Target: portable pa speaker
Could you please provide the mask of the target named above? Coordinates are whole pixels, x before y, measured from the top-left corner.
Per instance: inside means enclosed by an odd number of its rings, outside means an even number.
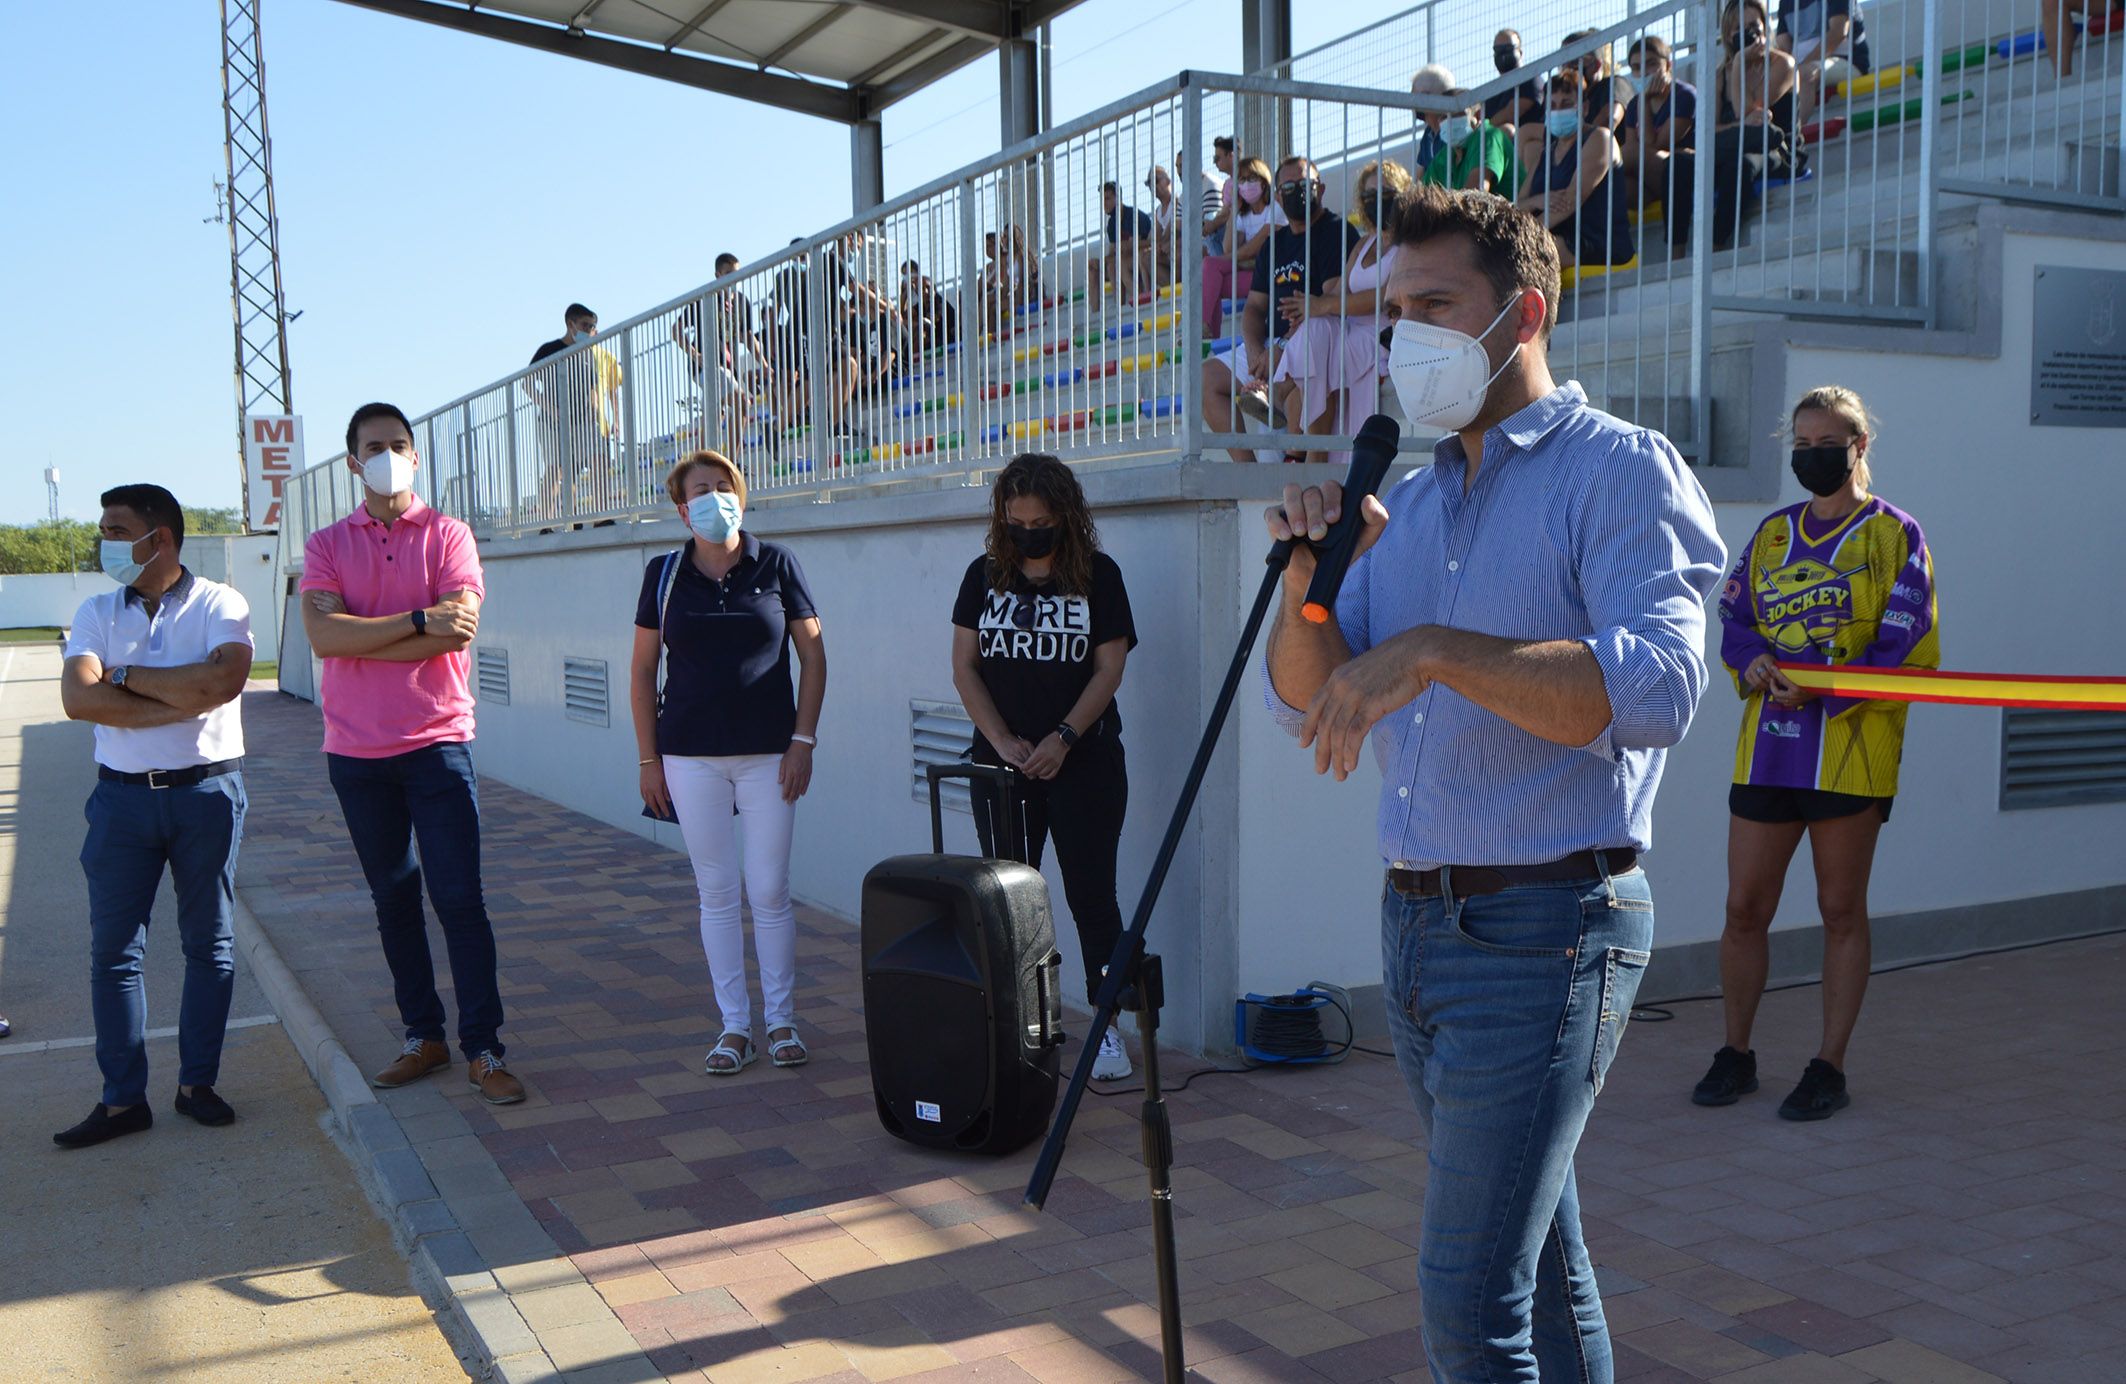
[[[934,854],[893,857],[872,868],[863,885],[860,932],[867,1044],[877,1112],[888,1132],[916,1144],[979,1153],[1006,1154],[1043,1133],[1056,1098],[1060,1043],[1059,963],[1046,884],[1039,872],[1021,862],[944,854],[939,785],[947,777],[995,779],[1007,809],[1006,841],[1022,839],[1009,823],[1017,810],[1007,770],[963,764],[930,768]]]

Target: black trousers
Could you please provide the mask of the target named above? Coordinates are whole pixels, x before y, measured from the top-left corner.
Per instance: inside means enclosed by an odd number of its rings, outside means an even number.
[[[1022,860],[1039,868],[1046,839],[1053,835],[1067,903],[1077,930],[1086,969],[1088,1001],[1097,995],[1104,969],[1123,930],[1118,897],[1117,860],[1128,795],[1125,755],[1118,735],[1084,737],[1067,756],[1055,780],[1020,779],[1024,841],[1000,843],[997,838],[1002,816],[995,786],[979,780],[972,784],[974,819],[984,855]],[[975,761],[993,765],[1003,762],[986,743],[977,742]]]
[[[1727,248],[1733,241],[1741,216],[1756,209],[1760,199],[1759,185],[1766,178],[1792,175],[1791,145],[1785,132],[1772,126],[1747,126],[1717,131],[1712,154],[1715,178],[1713,202],[1714,248]],[[1672,244],[1688,244],[1692,226],[1697,169],[1695,156],[1680,154],[1672,161],[1673,190],[1664,213]]]

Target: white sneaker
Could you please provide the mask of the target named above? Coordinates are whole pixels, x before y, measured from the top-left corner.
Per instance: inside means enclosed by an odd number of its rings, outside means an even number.
[[[1103,1081],[1120,1081],[1132,1075],[1132,1068],[1123,1040],[1111,1027],[1103,1036],[1099,1052],[1092,1069],[1092,1079]]]

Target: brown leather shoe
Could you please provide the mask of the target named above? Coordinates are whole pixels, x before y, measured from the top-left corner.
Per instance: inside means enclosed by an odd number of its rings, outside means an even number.
[[[450,1064],[449,1048],[441,1041],[408,1039],[400,1056],[386,1068],[371,1077],[372,1086],[382,1089],[393,1089],[406,1085]]]
[[[526,1097],[526,1091],[522,1083],[507,1070],[501,1057],[491,1052],[477,1054],[472,1060],[469,1069],[470,1084],[475,1087],[484,1102],[493,1105],[504,1105],[522,1102]]]

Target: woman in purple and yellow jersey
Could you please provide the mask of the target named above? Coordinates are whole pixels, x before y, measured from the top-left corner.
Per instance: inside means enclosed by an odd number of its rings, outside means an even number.
[[[1742,554],[1721,592],[1722,656],[1745,703],[1730,803],[1729,888],[1720,956],[1727,1039],[1692,1096],[1699,1105],[1726,1105],[1759,1087],[1750,1034],[1768,973],[1768,933],[1790,861],[1804,834],[1810,838],[1824,938],[1822,1047],[1777,1113],[1791,1120],[1822,1120],[1848,1104],[1844,1061],[1871,969],[1867,890],[1877,837],[1895,797],[1907,708],[1904,703],[1825,696],[1798,686],[1780,671],[1780,663],[1934,668],[1940,664],[1931,560],[1922,532],[1913,518],[1871,494],[1868,456],[1874,427],[1857,393],[1827,385],[1805,393],[1791,414],[1794,474],[1814,498],[1768,515]]]

